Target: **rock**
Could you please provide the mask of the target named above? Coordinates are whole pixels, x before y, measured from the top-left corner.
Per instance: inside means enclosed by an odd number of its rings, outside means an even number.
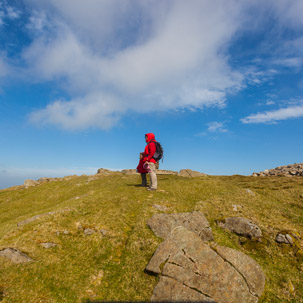
[[[40,184],[36,181],[31,179],[28,179],[24,181],[24,186],[26,189],[30,187],[33,187],[38,185]]]
[[[194,171],[190,169],[182,169],[178,174],[178,176],[185,177],[197,177],[206,176],[206,174],[198,172],[199,171]]]
[[[249,189],[245,189],[245,190],[249,195],[254,196],[255,196],[255,193]]]
[[[281,176],[290,177],[299,176],[303,176],[303,163],[295,163],[295,164],[283,166],[279,166],[274,169],[266,170],[262,171],[264,172],[257,173],[253,173],[252,176]]]
[[[22,263],[33,262],[34,260],[32,259],[24,253],[23,253],[17,249],[13,248],[6,248],[0,251],[0,256],[5,257],[9,259],[14,263],[18,264]]]
[[[111,171],[107,169],[101,168],[97,170],[97,174],[107,174],[111,173]]]
[[[57,246],[57,244],[56,243],[46,242],[44,243],[40,243],[41,246],[47,249],[52,248]]]
[[[177,175],[178,173],[179,172],[167,170],[162,170],[158,169],[157,171],[157,175]]]
[[[236,233],[237,235],[244,236],[250,238],[258,238],[262,237],[262,233],[260,228],[250,220],[246,218],[240,217],[229,217],[224,220],[224,222],[219,221],[217,222],[219,226],[232,232]]]
[[[294,241],[291,235],[287,233],[283,232],[281,232],[277,234],[275,240],[277,243],[281,243],[293,245]]]
[[[81,223],[80,222],[76,222],[76,228],[79,230],[83,230],[83,227]]]
[[[41,183],[45,183],[50,181],[50,178],[44,177],[40,178],[36,181],[41,184]]]
[[[151,302],[156,301],[170,301],[181,302],[186,300],[190,302],[191,301],[206,302],[215,302],[214,300],[196,290],[193,289],[176,280],[169,277],[164,276],[160,276],[159,282],[154,289],[152,299],[151,297]]]
[[[233,249],[219,246],[211,247],[204,243],[197,234],[181,226],[178,226],[172,230],[171,234],[160,244],[147,266],[146,270],[160,275],[159,282],[155,288],[151,300],[155,301],[201,301],[223,303],[257,303],[259,296],[263,293],[264,287],[265,277],[260,267],[254,260],[242,253]]]
[[[168,210],[169,209],[165,206],[160,205],[156,204],[154,204],[153,207],[158,210],[160,211],[164,211],[164,212]]]
[[[281,234],[277,234],[275,241],[279,243],[284,243],[289,244],[287,240],[286,239],[285,235]]]
[[[95,230],[88,228],[87,227],[84,231],[84,234],[87,235],[91,235],[95,233]]]
[[[189,212],[187,213],[163,214],[156,214],[151,218],[147,222],[147,224],[153,231],[158,237],[165,238],[169,236],[172,229],[178,226],[182,226],[196,233],[201,239],[205,241],[209,241],[213,240],[213,236],[211,228],[207,220],[202,213],[198,212]]]
[[[240,205],[232,205],[233,209],[233,211],[239,211],[240,207],[241,208],[243,207]]]
[[[68,235],[71,233],[67,230],[63,230],[65,231],[57,231],[56,234],[57,235],[59,236],[61,234]]]
[[[42,214],[36,215],[25,220],[18,222],[17,225],[19,227],[23,226],[34,221],[46,216],[53,215],[59,213],[61,213],[66,212],[71,210],[69,209],[60,209],[62,210],[53,211]]]
[[[64,176],[62,179],[66,181],[69,181],[75,178],[79,178],[78,177],[77,175],[72,175],[70,176]]]
[[[108,232],[107,230],[103,229],[101,229],[100,232],[104,237]]]
[[[289,243],[291,246],[293,244],[293,240],[291,236],[288,234],[286,234],[285,237],[286,239]]]

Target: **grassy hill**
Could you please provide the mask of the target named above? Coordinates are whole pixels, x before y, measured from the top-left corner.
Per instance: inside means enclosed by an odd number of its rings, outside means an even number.
[[[26,189],[19,187],[0,190],[0,250],[8,247],[17,248],[32,258],[34,262],[22,264],[14,264],[5,258],[0,257],[0,302],[18,303],[49,302],[82,302],[98,300],[117,300],[148,301],[157,282],[157,278],[144,272],[146,266],[161,240],[146,226],[146,221],[154,214],[160,212],[153,205],[162,205],[168,208],[167,213],[201,211],[210,222],[217,243],[242,251],[257,261],[261,266],[266,276],[265,292],[259,302],[303,302],[302,276],[303,272],[303,261],[296,248],[275,243],[276,233],[283,230],[296,232],[303,236],[303,178],[226,176],[208,176],[196,178],[184,178],[171,175],[159,176],[159,190],[153,193],[135,185],[141,181],[139,175],[126,175],[116,173],[108,176],[98,176],[94,179],[87,176],[75,177],[55,182],[48,182]],[[240,216],[249,218],[259,225],[264,235],[262,242],[246,240],[216,226],[215,220],[230,216]],[[48,242],[55,243],[57,247],[45,248],[40,244]],[[240,205],[237,211],[233,210],[233,205]]]

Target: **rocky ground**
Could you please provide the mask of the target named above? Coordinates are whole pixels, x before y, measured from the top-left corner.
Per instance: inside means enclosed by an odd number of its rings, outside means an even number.
[[[281,166],[279,166],[275,168],[271,169],[267,169],[258,173],[255,172],[251,175],[254,176],[283,176],[290,177],[299,176],[303,176],[303,163],[294,163],[296,164]]]

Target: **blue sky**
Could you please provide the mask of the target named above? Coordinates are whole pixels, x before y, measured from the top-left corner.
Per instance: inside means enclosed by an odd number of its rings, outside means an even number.
[[[249,174],[269,168],[303,161],[303,17],[303,0],[240,1],[236,0],[177,0],[173,1],[157,0],[86,0],[0,0],[0,188],[21,184],[26,178],[53,177],[75,174],[94,174],[99,167],[113,169],[136,168],[139,152],[145,148],[144,133],[153,132],[164,147],[165,155],[161,168],[175,170],[189,168],[214,175]]]

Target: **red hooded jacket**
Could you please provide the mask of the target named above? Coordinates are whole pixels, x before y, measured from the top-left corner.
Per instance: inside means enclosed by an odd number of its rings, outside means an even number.
[[[147,145],[146,146],[143,154],[143,158],[140,161],[138,166],[137,167],[137,171],[140,173],[147,173],[147,172],[143,167],[143,166],[146,161],[154,163],[156,163],[156,160],[152,158],[156,150],[156,147],[154,143],[153,142],[157,141],[155,140],[155,136],[153,133],[149,133],[145,135],[147,137],[146,140]]]
[[[147,145],[146,146],[144,151],[144,155],[143,159],[144,163],[146,161],[154,163],[156,163],[156,161],[153,157],[156,151],[156,146],[154,142],[157,140],[155,140],[155,136],[153,133],[149,133],[145,135],[147,137],[146,140]]]

